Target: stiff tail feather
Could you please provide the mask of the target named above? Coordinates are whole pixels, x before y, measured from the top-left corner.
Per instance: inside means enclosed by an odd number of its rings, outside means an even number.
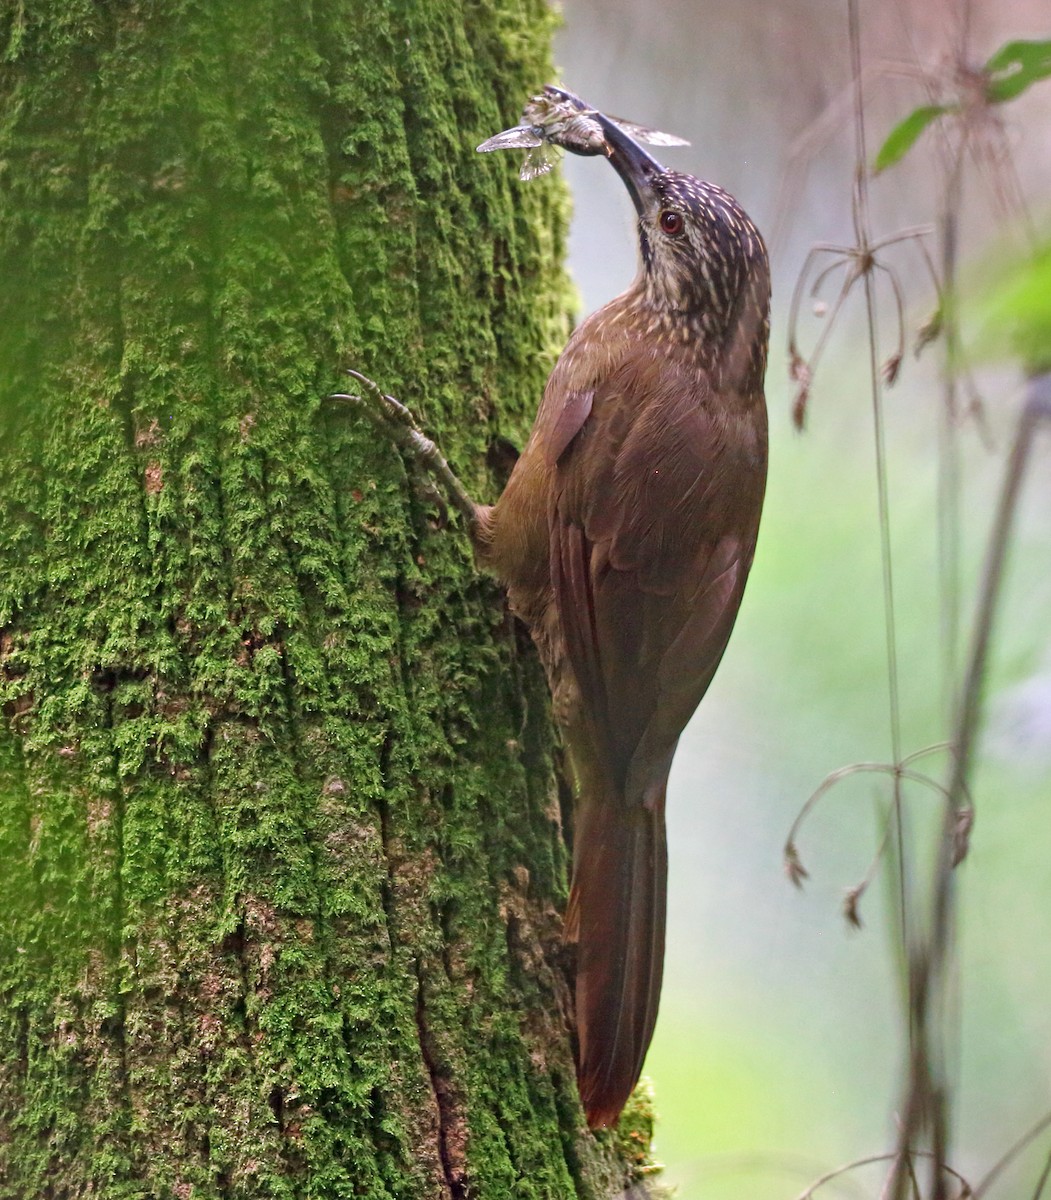
[[[582,799],[574,813],[574,861],[565,933],[566,941],[576,946],[575,1002],[578,1040],[577,1057],[578,1085],[590,1128],[613,1126],[638,1080],[655,1025],[662,978],[666,915],[667,857],[663,784],[647,804],[626,805],[621,796]]]

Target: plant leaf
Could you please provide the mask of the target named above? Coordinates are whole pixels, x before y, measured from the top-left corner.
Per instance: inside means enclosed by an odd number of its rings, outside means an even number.
[[[918,108],[909,114],[891,131],[878,152],[874,165],[874,173],[878,173],[895,164],[903,157],[914,144],[922,133],[935,119],[952,110],[952,106],[944,105],[926,105]]]
[[[1028,374],[1051,370],[1051,242],[1047,242],[1018,260],[1005,262],[1001,260],[982,277],[979,313],[982,318],[978,349],[991,359],[1013,357],[1021,360]]]
[[[986,96],[991,103],[998,103],[1013,99],[1029,88],[1034,83],[1051,75],[1051,40],[1037,41],[1015,41],[1005,44],[989,59],[984,68],[989,77],[986,87]]]

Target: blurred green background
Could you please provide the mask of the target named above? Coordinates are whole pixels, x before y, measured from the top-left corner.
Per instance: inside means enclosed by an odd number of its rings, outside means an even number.
[[[844,889],[860,880],[878,841],[877,800],[888,792],[874,775],[859,776],[830,793],[802,831],[798,846],[812,877],[802,893],[792,888],[781,869],[782,845],[796,813],[827,772],[855,761],[888,761],[891,753],[871,406],[859,288],[812,388],[807,432],[793,431],[787,364],[787,301],[810,244],[852,241],[850,199],[853,162],[846,4],[814,0],[710,6],[681,1],[567,0],[556,53],[563,83],[608,111],[691,138],[691,148],[659,152],[666,164],[710,178],[735,194],[772,242],[775,303],[768,390],[771,418],[771,476],[756,566],[725,664],[680,745],[669,796],[670,910],[665,989],[657,1032],[647,1063],[660,1115],[656,1150],[682,1200],[793,1197],[827,1168],[893,1148],[904,1061],[901,990],[883,878],[862,901],[863,929],[851,930],[840,913]],[[988,684],[988,707],[975,786],[977,819],[962,884],[954,1008],[948,1024],[954,1095],[954,1164],[973,1180],[1051,1106],[1051,965],[1046,915],[1051,903],[1051,429],[1038,445],[1011,549]],[[986,537],[1022,398],[1021,372],[1008,359],[993,362],[979,331],[982,300],[1019,246],[1002,156],[1011,155],[1032,220],[1045,231],[1051,208],[1051,83],[1044,82],[998,113],[1004,128],[982,129],[959,209],[966,329],[984,352],[974,371],[986,415],[961,425],[960,610],[968,636]],[[940,345],[916,361],[910,353],[886,404],[904,752],[946,737],[946,697],[939,609],[937,509]],[[1051,37],[1046,2],[898,3],[861,4],[870,159],[896,121],[929,98],[915,68],[921,63],[947,82],[969,11],[969,54],[979,64],[1008,39]],[[564,167],[576,200],[570,265],[587,311],[621,291],[634,274],[631,206],[614,176],[595,160],[572,160]],[[933,221],[938,213],[939,135],[935,130],[872,186],[874,235]],[[906,287],[910,332],[935,306],[930,282],[914,249],[891,251]],[[932,792],[907,792],[913,842],[919,851],[940,815]],[[1029,1196],[1048,1148],[1044,1139],[993,1194]],[[878,1195],[883,1174],[875,1170],[829,1186],[821,1195]],[[883,290],[883,353],[893,349],[892,304]],[[821,327],[807,310],[801,340],[811,346]],[[944,780],[944,755],[927,764]]]

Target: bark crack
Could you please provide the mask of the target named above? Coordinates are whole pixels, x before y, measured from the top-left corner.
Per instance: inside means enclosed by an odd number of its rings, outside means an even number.
[[[464,1157],[465,1132],[463,1119],[446,1070],[441,1067],[441,1056],[428,1023],[423,967],[418,956],[411,959],[416,981],[415,1020],[422,1062],[427,1074],[433,1100],[434,1135],[441,1176],[442,1194],[449,1200],[469,1200]],[[392,957],[396,954],[396,905],[397,883],[396,852],[391,827],[391,813],[386,795],[381,792],[377,798],[380,834],[386,870],[382,899]],[[383,779],[388,779],[392,744],[389,734],[382,746],[381,755]]]
[[[469,1195],[463,1153],[464,1132],[462,1122],[446,1073],[442,1070],[427,1020],[422,970],[417,962],[417,985],[416,1020],[422,1057],[429,1077],[438,1121],[438,1149],[447,1191],[452,1200],[468,1200]]]

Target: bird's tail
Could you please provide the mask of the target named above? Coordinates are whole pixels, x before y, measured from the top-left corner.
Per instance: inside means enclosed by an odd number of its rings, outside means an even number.
[[[665,789],[663,782],[650,796],[646,804],[626,805],[621,797],[582,798],[574,813],[574,862],[565,931],[566,942],[576,945],[575,1002],[578,1040],[577,1057],[578,1085],[590,1128],[613,1126],[638,1080],[655,1025],[662,978],[666,914],[667,858],[664,811]]]

